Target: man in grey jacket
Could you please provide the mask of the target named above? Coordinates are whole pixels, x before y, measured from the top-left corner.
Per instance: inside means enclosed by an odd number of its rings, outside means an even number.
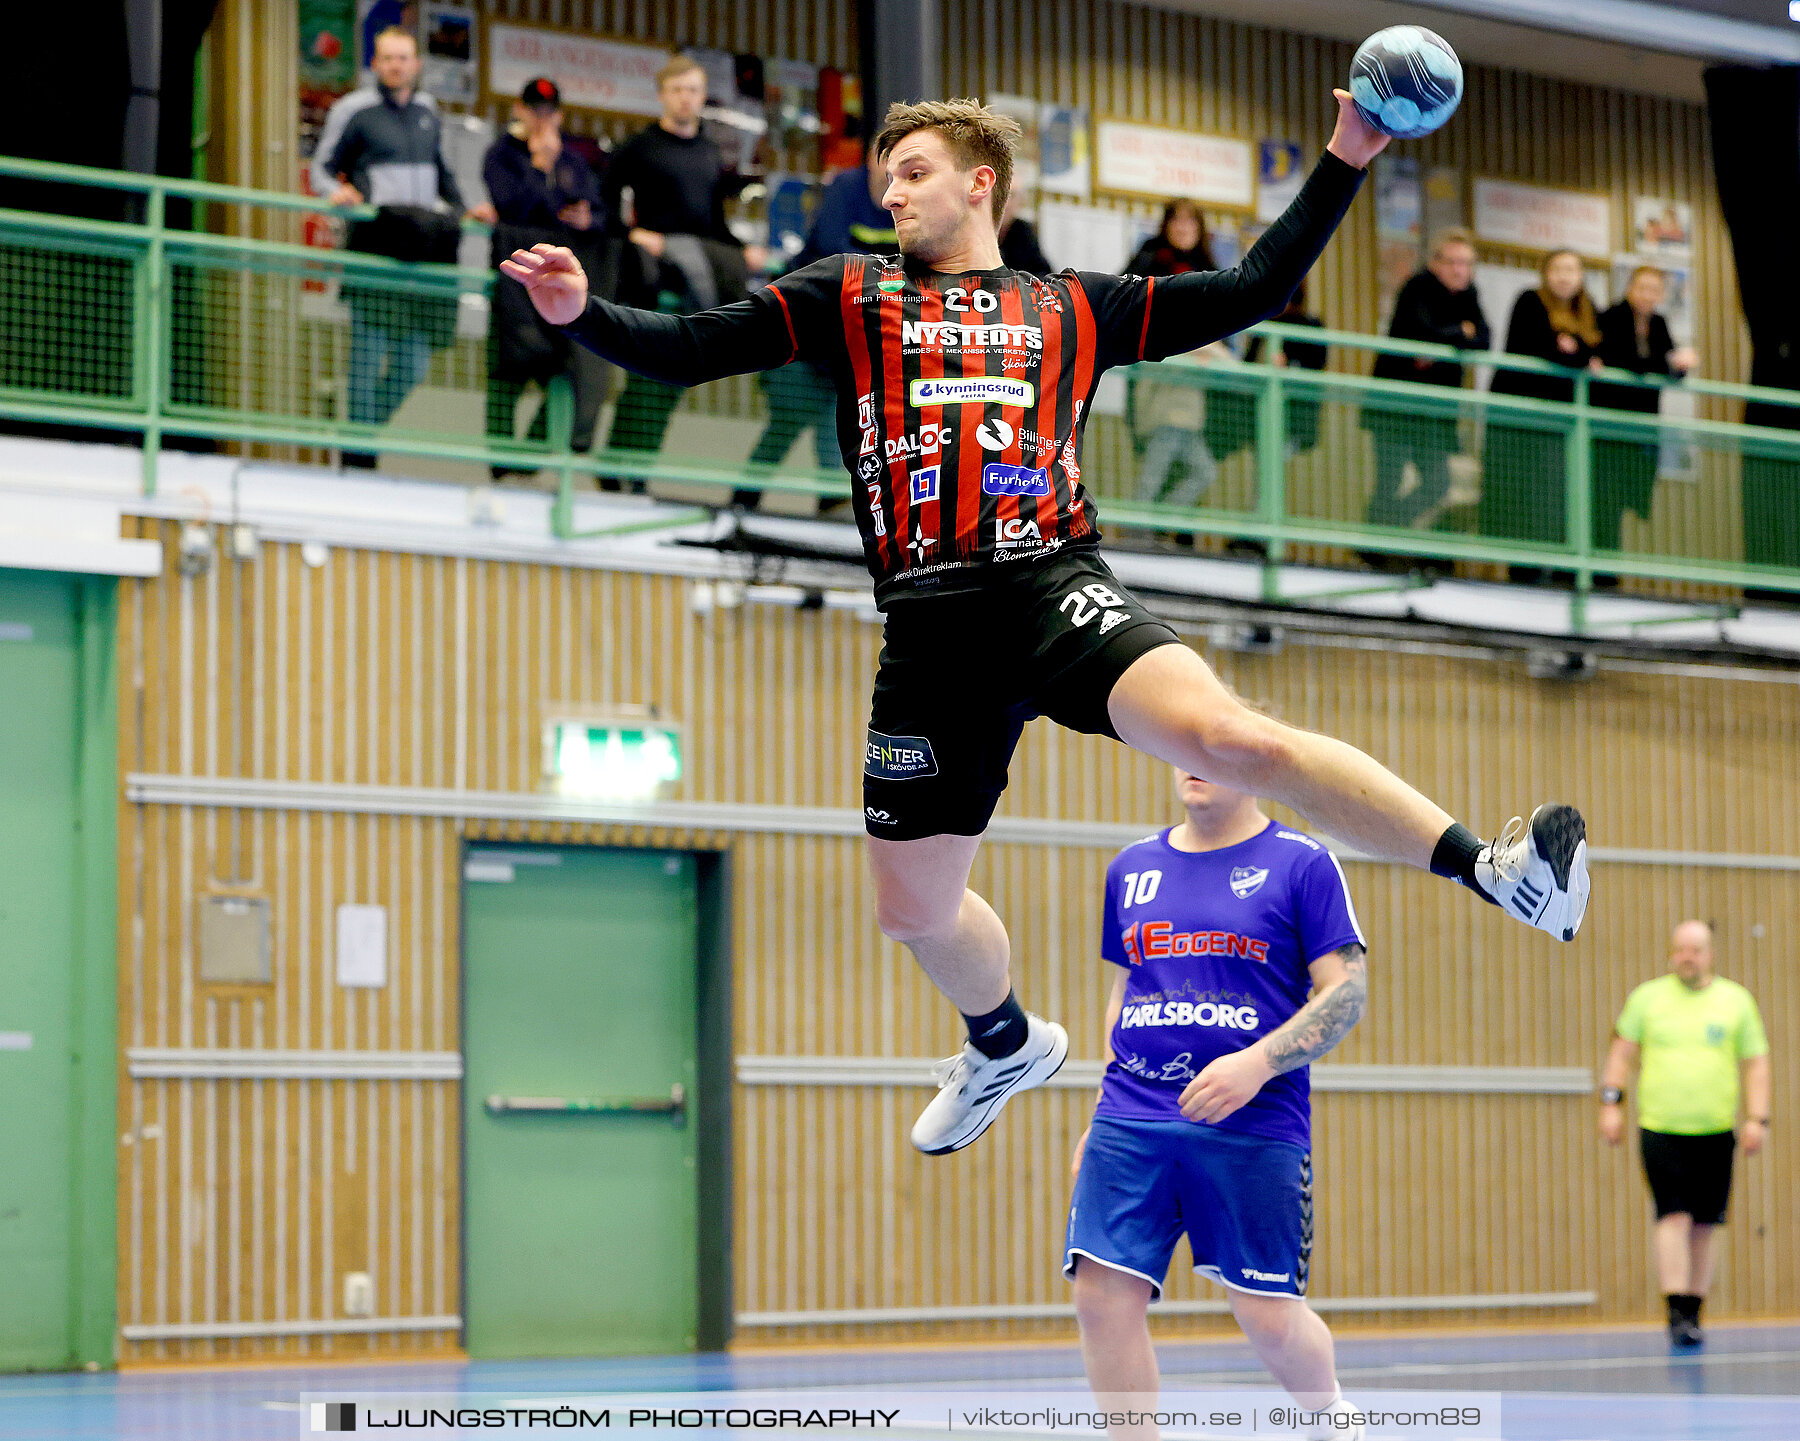
[[[441,198],[458,214],[465,213],[464,199],[442,152],[440,123],[434,99],[416,88],[421,63],[415,36],[400,27],[388,27],[375,38],[372,62],[375,83],[342,96],[330,109],[313,158],[312,187],[337,207],[364,204],[435,209]],[[407,307],[371,294],[359,298],[346,287],[352,318],[347,417],[358,425],[379,426],[386,423],[424,376],[431,352],[430,334],[415,323]],[[374,455],[346,451],[344,465],[373,467]],[[465,212],[478,219],[492,220],[491,207]]]

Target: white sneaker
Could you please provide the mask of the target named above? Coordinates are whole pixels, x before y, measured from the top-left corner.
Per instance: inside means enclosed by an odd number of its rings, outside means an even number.
[[[1547,803],[1534,810],[1528,823],[1512,817],[1497,840],[1486,845],[1476,863],[1476,874],[1483,890],[1502,907],[1532,926],[1568,942],[1573,939],[1582,923],[1589,897],[1584,818],[1573,806]]]
[[[940,1089],[916,1121],[910,1136],[915,1147],[928,1155],[946,1154],[968,1146],[989,1127],[1012,1094],[1041,1085],[1061,1068],[1068,1050],[1067,1032],[1058,1024],[1028,1012],[1028,1034],[1024,1045],[1015,1053],[993,1060],[967,1042],[960,1054],[936,1063],[932,1074]]]

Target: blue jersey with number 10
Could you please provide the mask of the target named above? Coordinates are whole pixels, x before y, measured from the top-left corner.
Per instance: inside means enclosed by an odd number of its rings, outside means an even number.
[[[1248,1047],[1286,1023],[1306,1002],[1311,988],[1310,963],[1345,946],[1364,943],[1344,876],[1335,856],[1314,838],[1271,822],[1258,835],[1232,846],[1197,853],[1176,849],[1164,831],[1126,848],[1111,863],[1107,873],[1102,954],[1128,973],[1123,1008],[1110,1038],[1114,1058],[1106,1068],[1096,1115],[1126,1120],[1180,1120],[1179,1095],[1214,1058]],[[1310,1149],[1310,1089],[1307,1067],[1273,1077],[1245,1106],[1217,1124],[1224,1129],[1289,1141]]]

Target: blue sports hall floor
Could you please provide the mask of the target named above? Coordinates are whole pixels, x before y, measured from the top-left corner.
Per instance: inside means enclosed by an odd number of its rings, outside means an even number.
[[[10,1441],[231,1441],[300,1435],[302,1393],[392,1393],[562,1398],[653,1391],[678,1392],[778,1388],[825,1403],[834,1390],[878,1388],[959,1392],[1065,1390],[1082,1376],[1075,1347],[1062,1344],[799,1351],[570,1361],[289,1364],[271,1368],[167,1369],[110,1374],[0,1375],[0,1438]],[[1360,1391],[1500,1391],[1507,1441],[1769,1441],[1800,1437],[1800,1325],[1711,1326],[1704,1351],[1671,1357],[1661,1332],[1648,1329],[1472,1332],[1425,1335],[1346,1335],[1338,1341],[1340,1379],[1352,1402]],[[1244,1344],[1210,1341],[1159,1345],[1165,1389],[1269,1393],[1269,1382]]]

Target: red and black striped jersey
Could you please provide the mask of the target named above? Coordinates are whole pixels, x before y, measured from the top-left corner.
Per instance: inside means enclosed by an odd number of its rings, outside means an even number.
[[[1098,541],[1097,513],[1081,479],[1081,439],[1097,383],[1106,368],[1193,350],[1279,312],[1327,243],[1357,189],[1362,172],[1326,154],[1293,204],[1236,268],[1156,279],[1067,270],[1046,278],[1008,269],[945,273],[901,256],[834,255],[781,277],[742,303],[687,317],[652,315],[594,299],[568,332],[624,367],[681,384],[801,361],[829,371],[837,387],[837,436],[853,477],[856,512],[878,602],[910,593],[977,588],[995,567]]]

